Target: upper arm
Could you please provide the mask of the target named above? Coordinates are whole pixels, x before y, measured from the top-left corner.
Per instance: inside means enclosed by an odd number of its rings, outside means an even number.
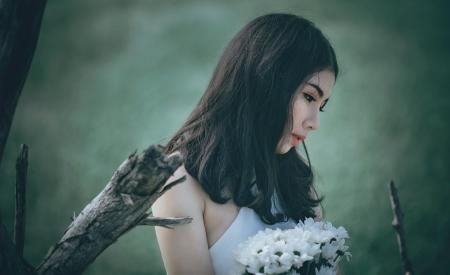
[[[167,182],[170,182],[186,174],[186,180],[174,186],[155,201],[152,207],[153,215],[159,217],[182,217],[189,216],[193,218],[192,223],[181,225],[175,225],[172,229],[156,226],[155,230],[161,254],[167,274],[196,274],[200,275],[213,274],[212,266],[209,253],[205,227],[203,219],[204,203],[203,191],[198,183],[192,177],[188,175],[183,166],[181,166]]]

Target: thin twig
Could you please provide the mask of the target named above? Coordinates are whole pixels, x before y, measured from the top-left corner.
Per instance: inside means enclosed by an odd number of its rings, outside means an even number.
[[[27,169],[28,167],[28,146],[22,143],[20,152],[16,162],[16,189],[15,214],[14,237],[14,241],[16,245],[17,252],[20,257],[23,257],[24,242],[25,236],[25,223],[26,213],[25,209]]]
[[[143,219],[141,220],[138,225],[139,225],[160,226],[171,229],[173,229],[173,227],[169,225],[178,225],[191,223],[193,219],[192,217],[163,217],[165,218],[150,216]]]
[[[403,227],[403,214],[400,207],[400,202],[398,196],[397,189],[392,179],[389,184],[390,197],[391,205],[393,212],[393,216],[392,226],[396,232],[399,249],[400,254],[403,268],[405,275],[413,275],[412,266],[407,254],[405,235]]]
[[[177,184],[178,184],[186,180],[186,176],[185,175],[165,185],[160,193],[160,195],[162,195],[169,190],[174,186]]]

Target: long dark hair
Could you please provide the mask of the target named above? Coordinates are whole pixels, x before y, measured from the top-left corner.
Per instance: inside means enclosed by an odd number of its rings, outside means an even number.
[[[258,17],[247,24],[230,42],[225,49],[217,65],[207,88],[197,105],[183,125],[170,140],[166,147],[166,153],[178,151],[184,156],[184,164],[188,173],[198,181],[214,202],[223,204],[232,199],[236,205],[253,208],[265,223],[271,224],[291,218],[298,221],[308,217],[316,217],[313,210],[322,199],[313,197],[313,174],[311,168],[294,148],[281,155],[275,153],[278,142],[282,136],[287,124],[290,130],[292,126],[292,108],[293,96],[298,88],[315,73],[325,69],[332,70],[337,77],[338,67],[334,51],[328,40],[313,23],[299,16],[288,14],[269,14]],[[272,213],[273,197],[277,197],[282,213]]]

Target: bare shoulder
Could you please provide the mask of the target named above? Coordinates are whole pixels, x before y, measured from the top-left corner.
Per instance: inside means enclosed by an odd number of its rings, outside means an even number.
[[[205,202],[205,193],[200,185],[195,178],[194,178],[188,173],[182,164],[166,182],[165,185],[184,176],[187,178],[183,181],[175,185],[159,198],[155,202],[152,206],[152,211],[155,216],[171,216],[192,214],[192,211],[197,211],[204,212]]]
[[[203,215],[205,208],[205,193],[199,183],[191,176],[187,172],[182,164],[167,181],[166,184],[186,175],[186,180],[177,184],[170,189],[156,200],[152,206],[153,215],[159,217],[184,217],[188,216],[193,218],[191,223],[175,226],[171,229],[157,226],[155,230],[161,254],[167,274],[196,274],[200,275],[213,274],[212,264],[210,258]]]

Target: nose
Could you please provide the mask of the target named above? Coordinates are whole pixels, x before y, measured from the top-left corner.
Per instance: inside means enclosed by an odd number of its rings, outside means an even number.
[[[318,110],[316,110],[310,113],[310,114],[304,122],[305,124],[305,128],[311,130],[316,130],[319,128],[320,124],[319,119],[319,115]]]

